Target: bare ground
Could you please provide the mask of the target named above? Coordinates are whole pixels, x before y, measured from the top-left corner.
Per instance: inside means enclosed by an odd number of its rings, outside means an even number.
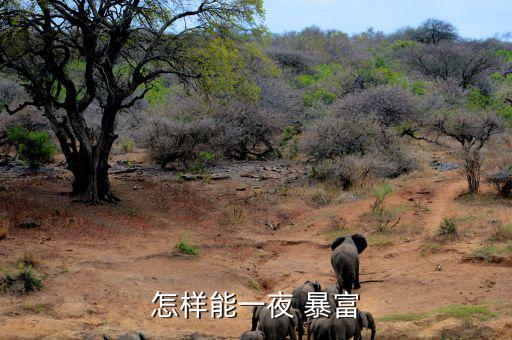
[[[235,338],[250,327],[250,308],[238,307],[238,318],[229,320],[159,319],[149,317],[154,307],[150,302],[156,292],[228,291],[237,294],[239,301],[266,300],[268,294],[281,290],[287,292],[307,279],[319,280],[325,287],[334,281],[330,261],[329,243],[336,237],[351,232],[361,232],[368,236],[370,246],[362,255],[362,280],[382,280],[361,285],[359,308],[372,312],[377,319],[378,338],[427,339],[450,338],[512,338],[512,261],[509,254],[502,255],[497,263],[463,260],[470,254],[484,245],[495,220],[512,222],[512,202],[496,199],[487,186],[477,198],[460,196],[465,188],[464,176],[458,171],[430,172],[397,179],[393,183],[396,189],[386,204],[401,217],[400,223],[392,232],[376,233],[374,223],[368,216],[372,200],[367,194],[345,203],[333,203],[314,209],[309,202],[310,186],[300,182],[304,170],[280,164],[270,165],[255,163],[226,166],[217,170],[230,178],[214,179],[218,174],[193,181],[177,180],[174,174],[146,171],[113,174],[113,187],[123,200],[119,205],[85,206],[61,193],[70,187],[70,178],[65,172],[51,171],[33,175],[6,174],[0,182],[7,189],[0,192],[0,210],[7,211],[11,227],[7,239],[0,241],[0,267],[11,268],[16,258],[28,253],[38,261],[37,272],[43,276],[43,290],[22,296],[0,294],[0,339],[27,339],[38,338],[59,339],[82,338],[87,334],[108,334],[116,336],[131,330],[139,330],[153,339],[183,339],[196,332],[218,338]],[[440,222],[446,217],[455,217],[459,228],[459,236],[452,240],[441,240],[436,236]],[[175,253],[175,245],[179,239],[186,239],[198,246],[200,253],[196,258]],[[455,306],[483,306],[484,312],[458,314],[450,311]],[[33,221],[38,227],[25,229],[18,225]],[[336,220],[346,228],[332,229],[332,220]],[[249,281],[258,283],[262,290],[257,290]]]

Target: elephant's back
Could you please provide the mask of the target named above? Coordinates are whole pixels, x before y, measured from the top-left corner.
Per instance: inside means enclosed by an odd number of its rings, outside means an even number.
[[[288,332],[289,326],[286,321],[287,316],[281,316],[278,318],[271,318],[271,314],[270,310],[266,309],[262,311],[263,315],[260,316],[260,320],[258,328],[261,331],[265,334],[265,340],[284,340],[286,337]]]
[[[355,245],[349,244],[344,243],[336,248],[333,252],[331,259],[332,264],[335,269],[339,269],[345,264],[354,264],[358,259],[358,254],[357,249]]]

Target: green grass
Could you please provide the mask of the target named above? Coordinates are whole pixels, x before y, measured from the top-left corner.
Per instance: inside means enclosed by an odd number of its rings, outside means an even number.
[[[464,319],[468,319],[479,316],[479,320],[492,318],[496,316],[496,314],[489,310],[488,306],[480,305],[451,305],[439,308],[436,310],[436,314],[441,316],[457,318]]]
[[[399,314],[394,314],[390,315],[380,318],[381,321],[386,322],[407,322],[418,321],[427,317],[429,313],[397,313]]]
[[[454,318],[468,320],[478,317],[479,320],[487,320],[496,317],[496,314],[490,310],[488,306],[484,305],[460,305],[454,304],[441,307],[430,311],[414,313],[400,313],[388,315],[380,318],[381,321],[386,322],[409,322],[418,321],[429,317],[436,316],[447,318]]]
[[[387,234],[372,234],[374,235],[370,235],[367,237],[369,245],[371,246],[380,247],[378,248],[387,247],[393,245],[394,243],[391,236]]]
[[[247,281],[247,287],[248,287],[255,290],[260,291],[262,290],[262,288],[259,282],[256,280],[252,278],[249,278]]]
[[[492,233],[490,239],[494,241],[512,241],[512,224],[508,224],[504,225],[501,223],[499,223],[493,227]]]
[[[431,242],[427,242],[422,245],[420,251],[422,256],[427,256],[425,255],[436,253],[440,251],[441,247],[442,246],[437,243]]]
[[[197,247],[191,244],[187,241],[182,239],[176,244],[176,248],[180,253],[193,256],[197,256],[199,253],[199,251]]]
[[[511,254],[512,252],[512,241],[510,242],[504,246],[499,246],[491,244],[486,245],[472,252],[472,256],[475,257],[480,258],[485,261],[490,262],[492,261],[494,256],[501,254]]]
[[[26,304],[22,305],[23,310],[30,311],[38,314],[48,310],[49,309],[48,305],[39,303],[38,304],[32,305]]]

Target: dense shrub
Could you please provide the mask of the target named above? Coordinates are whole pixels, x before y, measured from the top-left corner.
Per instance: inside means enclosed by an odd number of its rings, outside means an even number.
[[[17,295],[21,295],[37,290],[41,289],[42,285],[41,280],[36,274],[31,266],[19,265],[16,273],[12,273],[6,272],[0,279],[0,291],[9,292]]]
[[[338,102],[333,106],[332,111],[337,117],[348,117],[359,114],[376,116],[382,124],[388,126],[400,124],[404,121],[413,119],[418,112],[418,106],[412,95],[402,88],[395,86],[388,86],[382,85],[364,91],[356,92],[347,96]]]
[[[507,168],[498,171],[487,176],[487,181],[492,184],[495,188],[499,196],[506,198],[511,197],[512,193],[512,168]]]
[[[304,141],[304,149],[314,162],[329,159],[333,160],[348,155],[355,154],[361,156],[367,154],[378,146],[383,137],[383,131],[374,116],[369,115],[367,116],[357,115],[352,117],[342,118],[326,118],[315,123],[307,129]]]
[[[252,109],[242,105],[233,107],[223,114],[219,114],[214,118],[219,132],[219,136],[216,143],[226,157],[237,159],[263,159],[278,155],[278,151],[274,146],[274,136],[281,131],[282,122],[277,114],[273,114],[271,111]]]
[[[36,168],[43,164],[50,163],[57,149],[46,131],[31,131],[18,127],[13,127],[8,130],[7,135],[8,143],[16,147],[19,156],[32,168]]]
[[[343,188],[348,188],[354,185],[359,184],[370,178],[393,178],[418,168],[419,164],[408,154],[398,138],[392,132],[381,126],[376,118],[371,115],[358,115],[345,118],[328,118],[315,123],[307,129],[303,143],[304,150],[314,164],[311,176],[318,180],[333,180]]]
[[[205,119],[189,123],[172,121],[165,118],[159,118],[151,121],[146,132],[145,142],[152,160],[163,167],[172,162],[180,162],[188,168],[193,160],[197,159],[201,152],[208,150],[208,145],[212,137],[215,133],[213,122],[209,119]]]

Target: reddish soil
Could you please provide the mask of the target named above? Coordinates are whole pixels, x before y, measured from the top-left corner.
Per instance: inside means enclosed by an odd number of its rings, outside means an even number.
[[[67,173],[4,177],[0,182],[8,187],[0,193],[0,211],[7,211],[4,223],[12,225],[7,239],[0,241],[0,267],[7,269],[24,253],[28,253],[39,262],[36,270],[43,278],[43,289],[23,296],[0,294],[0,339],[46,338],[57,339],[83,338],[87,334],[108,334],[115,336],[131,330],[140,330],[152,339],[183,339],[195,332],[219,338],[235,338],[250,327],[250,307],[239,307],[237,319],[213,320],[207,315],[201,320],[179,318],[158,320],[149,316],[155,306],[150,303],[156,291],[171,293],[228,291],[237,295],[239,301],[267,300],[267,295],[281,290],[287,292],[307,279],[319,280],[325,287],[334,281],[328,244],[336,237],[351,232],[361,232],[368,236],[370,246],[361,256],[362,280],[382,280],[361,285],[359,308],[372,312],[377,319],[378,334],[383,338],[437,338],[469,334],[469,338],[512,338],[512,262],[507,254],[502,255],[500,264],[462,260],[486,242],[494,220],[512,223],[512,202],[495,198],[490,188],[484,187],[478,197],[459,197],[467,185],[460,171],[435,172],[413,175],[392,181],[396,190],[385,204],[402,218],[399,224],[392,232],[376,233],[373,221],[367,216],[373,201],[369,194],[347,203],[333,203],[314,209],[308,202],[309,186],[296,183],[284,188],[284,174],[300,173],[299,169],[281,167],[265,170],[263,165],[255,165],[254,176],[240,176],[240,166],[229,171],[230,179],[177,182],[172,174],[154,175],[140,172],[112,175],[113,186],[123,201],[117,205],[85,206],[60,193],[71,186]],[[483,306],[492,312],[492,316],[477,315],[461,318],[434,312],[448,305]],[[456,217],[460,233],[454,240],[440,240],[437,235],[440,222],[446,217]],[[181,237],[198,246],[200,253],[197,257],[176,254],[175,245]],[[399,313],[426,313],[409,321],[388,318]],[[330,230],[335,215],[348,230]],[[18,225],[28,221],[36,222],[37,228],[23,229]],[[247,283],[251,280],[263,287],[259,292]]]

